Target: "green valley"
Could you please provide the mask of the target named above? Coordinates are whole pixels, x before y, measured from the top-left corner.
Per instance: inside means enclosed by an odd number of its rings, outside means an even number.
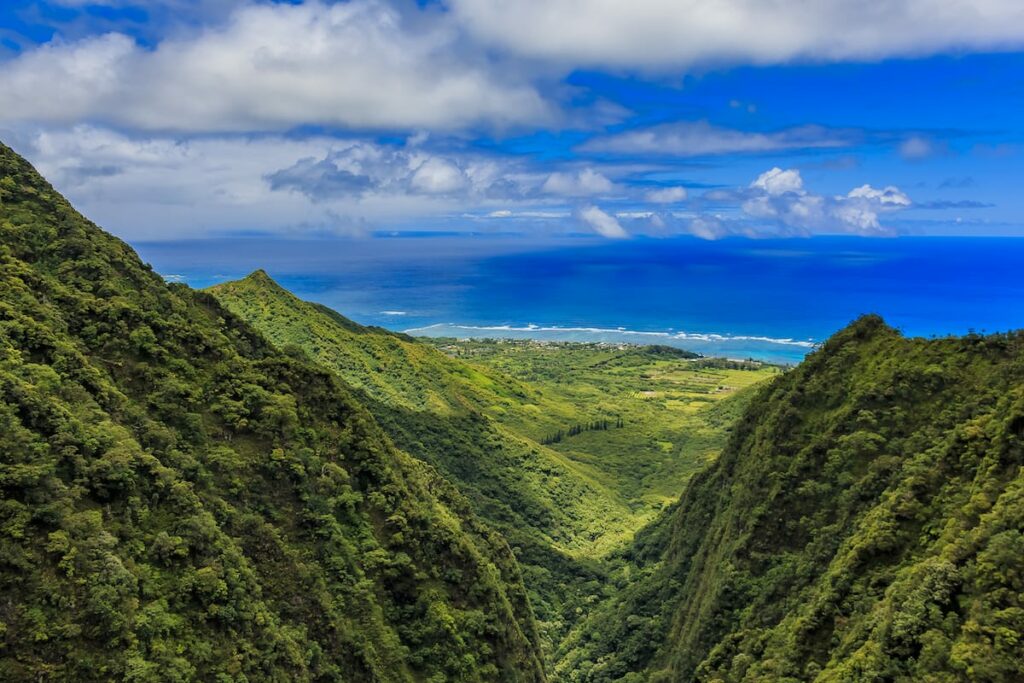
[[[776,374],[777,368],[707,360],[670,348],[591,345],[555,345],[418,340],[381,329],[361,326],[320,305],[297,299],[260,270],[244,279],[215,286],[209,291],[286,352],[307,356],[336,373],[363,394],[361,399],[401,449],[435,466],[470,499],[479,515],[506,536],[520,561],[549,654],[598,594],[609,569],[604,559],[678,496],[689,477],[716,455],[747,392],[737,391]],[[554,442],[554,436],[577,430],[581,432]]]
[[[723,445],[723,435],[742,410],[752,392],[742,391],[780,373],[778,366],[706,358],[670,347],[498,340],[434,339],[425,340],[448,354],[503,373],[537,388],[548,402],[569,408],[554,416],[530,405],[515,411],[502,412],[495,417],[513,429],[551,447],[575,462],[591,467],[627,500],[639,517],[648,521],[667,504],[676,500],[689,477],[713,459]]]
[[[164,281],[125,244],[82,217],[24,159],[0,144],[0,679],[14,681],[246,681],[663,683],[680,681],[955,682],[1024,680],[1024,332],[927,339],[906,337],[874,315],[858,318],[792,368],[704,357],[664,346],[416,338],[360,323],[288,292],[263,271],[201,291]]]

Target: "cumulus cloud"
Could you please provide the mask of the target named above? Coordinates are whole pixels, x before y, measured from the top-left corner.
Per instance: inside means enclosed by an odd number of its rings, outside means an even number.
[[[894,185],[879,189],[866,184],[851,190],[845,195],[828,196],[812,193],[805,189],[799,170],[775,167],[761,174],[750,185],[741,206],[743,213],[756,220],[766,221],[784,234],[809,234],[817,232],[843,232],[857,234],[887,234],[891,232],[881,224],[880,214],[909,208],[912,203],[909,197]]]
[[[785,170],[775,167],[758,176],[751,184],[750,188],[763,190],[768,196],[778,196],[788,192],[797,193],[803,193],[803,180],[798,170],[792,169]]]
[[[362,170],[358,164],[338,163],[340,157],[336,155],[329,155],[322,159],[311,157],[302,158],[289,167],[265,174],[272,190],[291,190],[300,192],[315,200],[320,200],[338,196],[357,195],[374,187],[376,180]]]
[[[296,159],[311,158],[334,141],[324,138],[295,140],[278,137],[247,138],[237,136],[180,141],[166,136],[137,138],[106,129],[89,126],[77,126],[69,129],[45,130],[24,137],[17,146],[60,191],[65,192],[77,207],[97,222],[121,236],[132,239],[191,237],[216,231],[253,230],[283,231],[300,224],[323,225],[332,221],[325,211],[312,205],[306,198],[290,193],[272,191],[264,177],[267,172],[294,163]]]
[[[257,4],[238,7],[222,25],[164,40],[151,50],[144,49],[127,36],[115,33],[70,43],[55,41],[7,62],[0,74],[0,89],[5,95],[0,122],[70,123],[95,120],[146,130],[200,131],[281,130],[305,123],[370,128],[414,128],[451,129],[479,123],[501,126],[546,120],[551,111],[535,88],[511,71],[500,70],[485,58],[458,46],[458,32],[445,20],[429,21],[427,14],[407,22],[397,10],[377,0],[355,0],[349,3]]]
[[[843,147],[853,143],[851,134],[844,131],[834,131],[818,126],[803,126],[765,133],[745,131],[715,127],[705,121],[695,122],[676,122],[594,138],[580,146],[581,151],[632,155],[649,155],[691,157],[741,153],[761,153],[788,150]]]
[[[136,136],[101,127],[81,125],[70,128],[43,129],[21,135],[15,145],[63,192],[88,215],[123,237],[134,239],[169,238],[248,231],[282,232],[303,231],[363,232],[375,228],[408,226],[412,230],[434,219],[459,230],[458,218],[506,219],[532,225],[545,221],[569,230],[574,209],[586,198],[616,190],[611,202],[628,202],[629,187],[619,187],[600,171],[590,168],[541,171],[522,158],[463,151],[438,151],[421,140],[393,143],[319,136],[202,136],[183,140],[171,135]],[[603,222],[599,215],[589,210],[581,220],[615,236],[615,217]]]
[[[361,141],[344,144],[337,143],[322,157],[304,158],[265,175],[272,189],[299,192],[316,201],[375,193],[396,193],[420,195],[447,195],[469,202],[500,200],[555,202],[606,194],[617,187],[607,176],[591,168],[543,173],[531,168],[519,159],[496,156],[487,157],[476,154],[436,154],[422,148],[418,142],[397,147]]]
[[[594,0],[583,5],[577,0],[449,0],[454,16],[479,40],[528,57],[551,60],[575,66],[605,66],[655,69],[701,63],[733,63],[774,64],[803,59],[827,60],[870,59],[928,54],[949,49],[1007,49],[1024,45],[1024,5],[1017,0],[893,0],[868,6],[841,0],[778,3],[759,0],[636,0],[627,3],[616,0]]]
[[[467,185],[468,179],[461,169],[452,162],[439,158],[430,158],[420,165],[412,175],[410,182],[411,188],[417,191],[433,194],[444,194],[456,192]]]
[[[683,187],[675,186],[673,187],[667,187],[649,191],[645,195],[645,199],[649,202],[659,204],[664,204],[675,203],[683,201],[687,198],[687,190]]]
[[[884,207],[899,208],[909,207],[912,203],[907,195],[903,193],[900,189],[894,186],[887,186],[881,189],[877,189],[867,184],[866,184],[852,190],[848,194],[846,198],[872,201],[876,202]]]
[[[580,171],[572,173],[556,172],[549,175],[541,187],[542,193],[571,197],[598,195],[611,192],[614,186],[610,179],[598,172],[590,168],[586,168]]]
[[[609,239],[620,239],[627,238],[629,235],[617,219],[594,205],[588,205],[579,210],[578,215],[581,221],[598,234]]]
[[[702,239],[711,240],[717,239],[724,236],[729,232],[721,219],[715,216],[697,216],[690,221],[688,225],[688,232],[693,235]]]
[[[335,143],[323,157],[302,158],[291,165],[267,174],[266,178],[273,190],[287,190],[303,194],[315,201],[324,201],[351,196],[364,196],[370,194],[414,194],[435,195],[450,194],[467,188],[469,181],[466,174],[456,161],[405,148],[395,148],[362,141],[345,144]]]

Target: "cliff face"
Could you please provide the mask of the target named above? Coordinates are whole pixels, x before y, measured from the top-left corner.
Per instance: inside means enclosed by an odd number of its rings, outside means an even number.
[[[161,281],[125,244],[85,220],[17,155],[0,144],[0,478],[0,676],[6,680],[458,680],[542,681],[534,624],[514,559],[503,539],[475,520],[461,496],[426,466],[396,450],[344,384],[302,359],[279,353],[211,296]]]

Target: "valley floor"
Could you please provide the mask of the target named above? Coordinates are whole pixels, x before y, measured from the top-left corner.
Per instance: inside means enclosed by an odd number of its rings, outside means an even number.
[[[519,557],[540,627],[550,670],[556,671],[559,658],[574,649],[574,629],[623,582],[628,582],[632,564],[626,557],[638,532],[648,527],[650,537],[667,519],[690,479],[718,456],[737,420],[755,392],[751,389],[784,371],[776,365],[705,358],[667,347],[596,343],[491,340],[421,339],[452,357],[520,381],[536,390],[522,400],[493,403],[483,410],[503,428],[547,449],[591,484],[580,522],[556,549],[565,555],[552,561],[531,562],[529,550],[517,546],[515,536],[508,537]]]
[[[538,398],[515,406],[493,406],[488,412],[494,419],[511,430],[557,452],[604,488],[608,495],[623,506],[627,520],[614,534],[592,529],[589,543],[572,551],[575,556],[599,558],[618,547],[680,495],[690,477],[716,456],[751,392],[742,391],[782,372],[778,366],[700,357],[668,347],[600,343],[544,342],[525,340],[423,339],[448,355],[508,375],[539,390]]]
[[[251,324],[284,352],[305,356],[337,374],[352,387],[397,447],[438,469],[467,498],[477,514],[504,536],[518,559],[537,621],[543,650],[550,659],[573,628],[602,597],[621,563],[615,554],[628,547],[638,531],[664,516],[664,510],[680,496],[690,478],[718,455],[753,386],[780,373],[780,368],[759,363],[709,359],[672,347],[622,344],[416,338],[358,324],[323,306],[298,299],[260,270],[243,279],[215,286],[209,290],[224,306]]]

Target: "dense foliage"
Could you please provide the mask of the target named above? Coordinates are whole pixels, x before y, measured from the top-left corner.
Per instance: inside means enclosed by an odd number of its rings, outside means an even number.
[[[425,465],[397,451],[347,387],[333,375],[294,355],[282,354],[209,295],[162,282],[127,246],[86,221],[18,156],[0,144],[0,648],[0,680],[156,680],[543,681],[534,623],[514,558],[502,538],[475,520],[463,497]]]
[[[285,351],[312,358],[363,392],[361,399],[401,449],[435,466],[468,497],[476,512],[506,537],[518,557],[547,652],[552,653],[565,634],[600,596],[609,576],[605,555],[622,543],[680,493],[686,480],[722,447],[726,430],[741,403],[731,399],[733,390],[770,376],[772,369],[720,370],[693,354],[669,347],[640,347],[597,344],[546,344],[478,341],[434,340],[437,349],[406,336],[360,325],[324,307],[298,299],[260,270],[243,279],[214,286],[209,291]]]
[[[1024,333],[926,340],[905,338],[876,317],[861,318],[788,373],[754,363],[707,360],[666,347],[434,340],[431,344],[355,323],[321,306],[300,301],[260,272],[207,294],[161,281],[126,245],[86,221],[21,159],[0,144],[0,680],[156,680],[542,681],[546,656],[553,679],[581,683],[688,681],[1020,681],[1024,671]]]
[[[1024,333],[930,340],[905,338],[875,317],[864,317],[836,335],[798,367],[762,389],[743,416],[719,460],[693,480],[671,517],[640,535],[619,578],[626,582],[565,643],[554,676],[568,681],[1021,681],[1024,673]]]

